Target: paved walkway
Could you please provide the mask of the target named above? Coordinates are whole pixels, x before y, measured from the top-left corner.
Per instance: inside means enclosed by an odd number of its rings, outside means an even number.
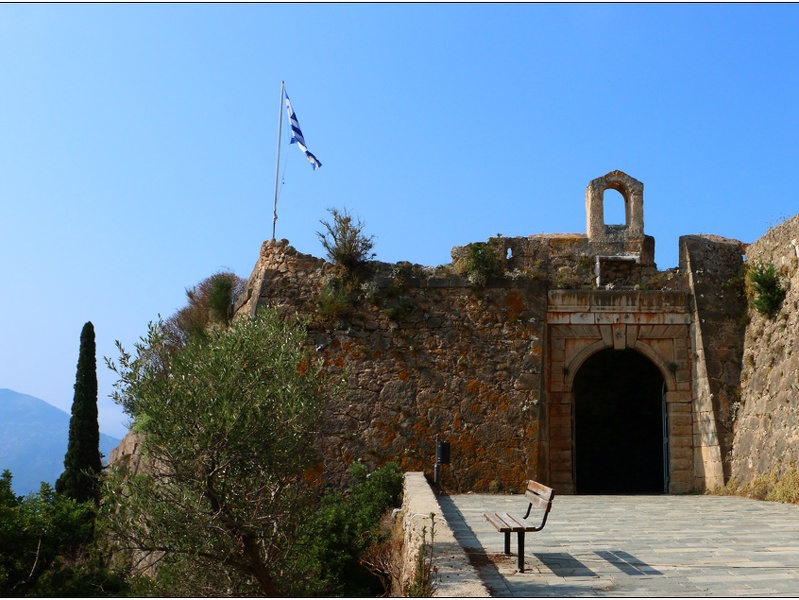
[[[515,533],[512,538],[512,556],[503,555],[503,535],[481,516],[485,510],[527,509],[523,496],[468,494],[438,497],[444,516],[493,596],[757,596],[799,596],[799,506],[749,500],[741,498],[692,495],[682,496],[557,496],[544,531],[526,535],[524,574],[516,570]]]

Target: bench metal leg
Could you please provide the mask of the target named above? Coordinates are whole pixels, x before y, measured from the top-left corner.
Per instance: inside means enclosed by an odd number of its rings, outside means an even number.
[[[520,573],[524,573],[524,547],[525,531],[518,531],[518,569]]]
[[[505,555],[510,555],[511,553],[510,547],[511,545],[511,532],[507,531],[503,533],[505,537],[504,552]]]

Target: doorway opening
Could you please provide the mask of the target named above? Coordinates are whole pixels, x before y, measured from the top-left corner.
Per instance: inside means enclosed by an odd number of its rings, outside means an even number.
[[[575,493],[580,494],[656,494],[668,492],[667,438],[665,412],[665,389],[664,380],[658,368],[645,356],[633,350],[605,349],[591,356],[581,366],[574,379],[574,419]]]

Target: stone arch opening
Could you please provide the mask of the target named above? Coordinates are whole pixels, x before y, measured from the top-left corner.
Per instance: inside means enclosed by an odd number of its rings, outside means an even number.
[[[605,226],[622,226],[626,227],[628,224],[628,212],[627,208],[628,200],[619,189],[609,188],[603,191],[603,218]]]
[[[668,492],[668,466],[665,424],[665,380],[658,367],[646,356],[634,350],[603,349],[597,352],[585,360],[575,375],[573,383],[574,405],[574,474],[575,494],[652,494]]]
[[[590,240],[595,243],[602,243],[608,241],[620,241],[614,239],[621,232],[626,239],[633,240],[643,239],[644,235],[643,210],[643,184],[620,171],[614,171],[602,177],[591,181],[586,190],[586,202],[587,234]],[[624,211],[623,227],[607,226],[604,211],[604,195],[609,189],[619,193],[623,199]]]

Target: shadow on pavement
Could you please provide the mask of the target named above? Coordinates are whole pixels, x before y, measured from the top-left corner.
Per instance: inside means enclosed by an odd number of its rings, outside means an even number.
[[[497,563],[502,560],[515,561],[515,558],[506,557],[502,554],[487,554],[474,532],[467,524],[462,513],[448,496],[439,496],[438,500],[447,521],[453,531],[454,536],[465,552],[470,563],[478,572],[480,577],[493,596],[504,596],[511,595],[505,579],[498,570]],[[529,589],[531,593],[544,588],[545,586],[534,585],[534,589]]]
[[[596,554],[626,574],[631,576],[650,575],[663,575],[658,570],[630,554],[620,550],[610,550],[606,551],[595,551]]]
[[[533,553],[534,556],[557,576],[566,578],[571,577],[598,577],[598,575],[578,560],[568,553],[562,552],[558,553]]]

